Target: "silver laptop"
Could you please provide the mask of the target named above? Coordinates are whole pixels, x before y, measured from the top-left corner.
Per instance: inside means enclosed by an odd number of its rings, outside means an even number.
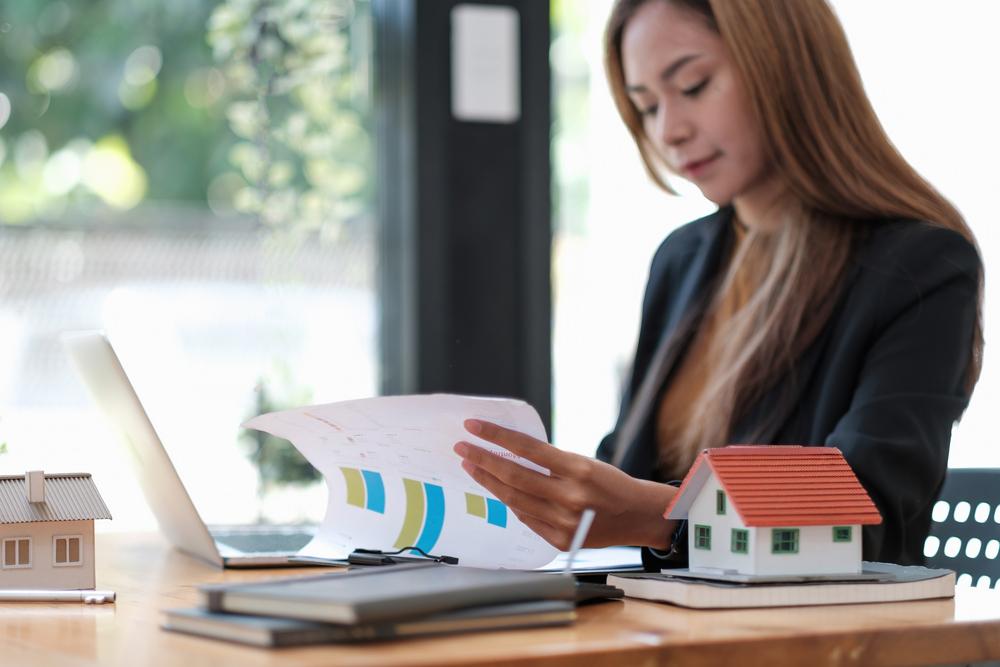
[[[209,527],[201,519],[107,337],[102,331],[64,334],[63,341],[70,357],[97,404],[121,436],[133,454],[141,487],[164,535],[177,549],[222,567],[272,567],[294,565],[288,560],[311,539],[315,527],[279,526]]]

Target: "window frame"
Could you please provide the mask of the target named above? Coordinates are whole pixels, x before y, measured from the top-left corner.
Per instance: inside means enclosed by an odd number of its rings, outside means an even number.
[[[738,554],[749,554],[749,530],[744,528],[731,528],[731,552]],[[742,542],[742,549],[737,547],[740,546],[740,542]]]
[[[716,489],[716,515],[726,515],[727,511],[727,500],[725,491],[722,489]]]
[[[81,567],[83,564],[83,535],[53,535],[52,542],[52,563],[53,567]],[[70,553],[69,540],[78,540],[79,545],[78,552],[79,560],[62,562],[58,562],[58,551],[57,546],[58,540],[67,540],[67,544],[66,551],[68,559]]]
[[[17,536],[15,537],[4,537],[0,543],[0,569],[31,569],[33,566],[33,559],[32,536]],[[27,563],[22,563],[8,564],[6,559],[7,551],[7,545],[10,541],[14,543],[15,560],[19,562],[20,549],[18,543],[22,541],[27,541]]]
[[[851,543],[853,540],[853,526],[832,526],[832,538],[834,543]],[[838,535],[838,531],[846,531],[846,536],[842,537]]]
[[[710,525],[702,524],[695,524],[694,540],[693,543],[695,549],[711,551],[711,543],[712,533]],[[704,546],[702,545],[702,541],[704,541]]]
[[[771,538],[771,553],[778,555],[795,554],[799,553],[799,528],[773,528]],[[791,540],[778,539],[780,534],[787,534],[791,536]],[[787,543],[790,548],[783,548]]]

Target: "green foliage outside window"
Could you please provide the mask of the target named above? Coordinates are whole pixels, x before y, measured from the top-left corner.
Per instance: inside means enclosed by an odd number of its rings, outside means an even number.
[[[225,0],[214,9],[208,22],[208,41],[226,78],[229,102],[225,112],[228,123],[237,140],[227,154],[244,182],[235,192],[234,205],[239,210],[256,216],[271,227],[319,230],[327,237],[337,238],[344,224],[362,215],[371,197],[371,165],[368,127],[370,90],[368,74],[370,32],[367,20],[367,3],[353,0]]]
[[[241,442],[247,455],[258,469],[260,481],[259,491],[262,495],[271,487],[284,484],[306,484],[320,480],[322,476],[299,452],[293,445],[286,440],[261,431],[246,429],[241,433]],[[266,413],[308,405],[311,401],[311,393],[303,387],[295,386],[287,368],[280,368],[271,374],[271,380],[260,380],[256,388],[254,405],[248,418]]]
[[[368,0],[225,0],[220,1],[51,0],[0,3],[0,225],[67,221],[74,225],[102,222],[153,201],[184,214],[185,207],[208,208],[220,215],[247,214],[276,229],[317,230],[323,239],[335,239],[361,217],[371,198],[370,97],[371,35]],[[128,215],[129,222],[140,222],[149,216]]]
[[[136,2],[132,0],[47,1],[0,2],[0,224],[23,224],[71,219],[76,224],[107,218],[109,213],[131,209],[147,199],[205,204],[212,181],[228,169],[226,154],[232,140],[225,123],[221,97],[225,87],[205,40],[205,25],[212,7],[203,2]]]

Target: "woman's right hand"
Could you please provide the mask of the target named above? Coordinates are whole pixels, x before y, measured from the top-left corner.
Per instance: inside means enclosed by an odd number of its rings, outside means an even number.
[[[662,515],[677,489],[673,487],[632,477],[615,467],[592,458],[560,450],[548,443],[492,423],[478,420],[469,420],[464,424],[469,432],[550,470],[547,476],[467,442],[456,443],[454,450],[463,458],[462,466],[474,479],[507,505],[522,522],[557,548],[567,550],[585,508],[594,509],[595,518],[585,542],[586,547],[633,545],[667,549],[676,522],[665,520]]]

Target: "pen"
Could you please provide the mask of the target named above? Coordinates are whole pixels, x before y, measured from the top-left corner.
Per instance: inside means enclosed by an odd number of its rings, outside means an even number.
[[[35,602],[83,602],[89,604],[97,604],[115,602],[116,595],[114,591],[84,590],[37,590],[25,589],[23,590],[0,590],[0,602],[16,601]]]
[[[580,521],[571,542],[566,563],[564,567],[563,574],[570,574],[572,570],[572,564],[588,533],[591,525],[595,516],[594,510],[588,508],[582,512]]]

